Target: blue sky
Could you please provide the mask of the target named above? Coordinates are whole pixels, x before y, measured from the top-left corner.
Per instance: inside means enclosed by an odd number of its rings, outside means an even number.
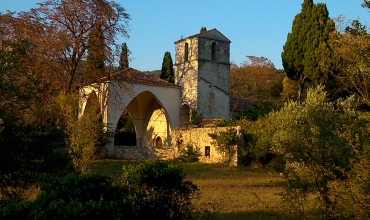
[[[208,29],[216,28],[232,41],[231,46],[231,59],[239,65],[245,60],[246,55],[263,56],[271,60],[277,68],[282,68],[281,57],[282,48],[285,43],[287,35],[291,30],[291,26],[295,15],[300,12],[303,0],[188,0],[184,1],[174,0],[116,0],[115,2],[121,4],[131,16],[131,20],[129,24],[130,39],[118,39],[119,43],[126,42],[132,52],[130,66],[139,70],[143,71],[160,69],[164,54],[168,50],[174,58],[175,41],[185,37],[199,33],[200,28],[204,26]],[[321,2],[326,3],[331,19],[343,14],[348,19],[354,19],[358,18],[367,24],[370,19],[370,11],[361,7],[362,0],[314,0],[315,3]],[[31,8],[37,7],[36,3],[43,0],[0,0],[0,12],[13,11],[27,11]]]

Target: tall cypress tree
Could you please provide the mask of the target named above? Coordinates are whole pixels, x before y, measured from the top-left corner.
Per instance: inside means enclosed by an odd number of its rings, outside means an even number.
[[[302,4],[302,8],[300,13],[296,15],[293,21],[292,30],[287,36],[287,40],[283,48],[282,57],[283,67],[289,78],[298,82],[297,100],[302,103],[302,95],[305,82],[312,81],[316,84],[325,84],[330,78],[331,74],[335,74],[334,67],[335,60],[333,57],[332,49],[329,45],[329,34],[335,30],[334,22],[329,18],[329,14],[326,5],[322,3],[314,4],[312,0],[305,0]]]
[[[129,51],[126,43],[123,43],[122,45],[120,58],[119,65],[119,69],[122,70],[128,68],[129,68]]]
[[[91,31],[89,35],[88,55],[87,58],[86,65],[85,82],[90,83],[94,82],[101,78],[105,76],[104,72],[105,64],[104,65],[105,57],[105,44],[104,35],[101,24],[97,24],[97,26],[93,29]]]
[[[170,52],[167,51],[165,54],[163,59],[161,73],[160,78],[169,82],[174,83],[174,74],[173,63],[172,58]]]

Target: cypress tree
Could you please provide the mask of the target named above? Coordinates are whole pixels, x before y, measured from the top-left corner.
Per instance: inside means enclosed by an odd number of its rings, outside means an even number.
[[[129,51],[126,43],[123,43],[122,45],[120,58],[119,65],[119,69],[122,70],[128,68],[129,68],[129,61],[128,57],[129,55]]]
[[[101,24],[97,24],[97,26],[93,29],[91,31],[89,35],[88,55],[87,58],[86,65],[85,82],[90,83],[97,81],[100,78],[105,77],[104,73],[105,63],[104,65],[105,57],[105,44],[104,35]]]
[[[170,52],[167,51],[165,54],[163,59],[161,73],[160,78],[167,81],[171,83],[174,83],[174,74],[173,63]]]
[[[297,100],[302,103],[302,94],[305,82],[312,81],[313,83],[323,85],[330,79],[331,74],[335,74],[334,67],[335,60],[333,57],[332,49],[329,44],[329,34],[335,30],[334,22],[329,18],[329,14],[326,5],[322,3],[314,4],[312,0],[305,0],[302,4],[302,8],[300,13],[296,15],[293,21],[292,29],[291,33],[288,33],[287,40],[283,48],[282,57],[283,67],[289,78],[298,82]]]

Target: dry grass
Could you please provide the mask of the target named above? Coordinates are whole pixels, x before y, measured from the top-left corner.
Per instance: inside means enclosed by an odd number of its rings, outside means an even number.
[[[194,204],[197,209],[210,211],[211,219],[281,219],[287,219],[287,216],[282,216],[280,208],[281,201],[279,194],[282,190],[281,186],[284,180],[279,174],[265,170],[254,170],[250,168],[233,168],[225,167],[213,164],[193,163],[178,163],[182,166],[187,178],[197,184],[200,189],[202,194],[200,198],[194,199]],[[139,163],[134,161],[105,160],[95,163],[91,168],[92,171],[118,178],[121,174],[122,166]]]

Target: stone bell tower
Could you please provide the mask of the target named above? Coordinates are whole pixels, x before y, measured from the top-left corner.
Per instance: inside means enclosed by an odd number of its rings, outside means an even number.
[[[224,119],[228,121],[230,114],[230,43],[232,42],[216,29],[211,30],[182,39],[175,42],[176,47],[175,68],[174,66],[175,76],[175,84],[182,86],[181,103],[181,124],[190,120],[190,112],[194,110],[205,119]]]

